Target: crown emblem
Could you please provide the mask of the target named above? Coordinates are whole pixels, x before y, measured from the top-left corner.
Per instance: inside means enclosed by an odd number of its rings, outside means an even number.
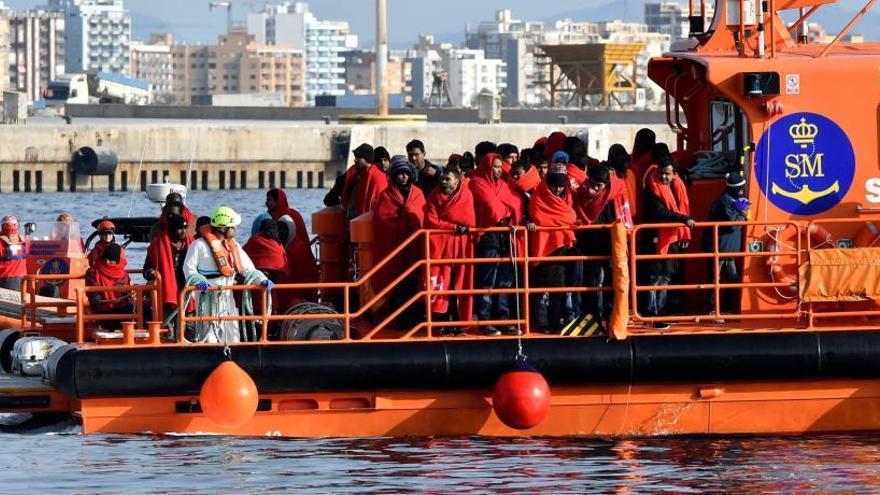
[[[807,145],[813,143],[818,133],[818,128],[816,125],[807,123],[805,118],[801,118],[799,124],[792,125],[789,130],[789,133],[795,144],[800,144],[801,148],[807,148]]]

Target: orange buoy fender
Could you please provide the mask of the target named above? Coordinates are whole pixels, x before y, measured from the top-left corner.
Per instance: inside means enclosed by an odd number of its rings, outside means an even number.
[[[257,410],[259,399],[257,387],[249,375],[233,361],[227,360],[214,369],[202,385],[200,392],[200,402],[202,410],[206,416],[219,426],[231,428],[242,426],[250,420]]]
[[[524,430],[532,428],[540,424],[548,414],[551,404],[551,392],[548,383],[540,373],[532,369],[518,369],[504,374],[496,382],[493,392],[493,410],[504,424],[515,429]]]

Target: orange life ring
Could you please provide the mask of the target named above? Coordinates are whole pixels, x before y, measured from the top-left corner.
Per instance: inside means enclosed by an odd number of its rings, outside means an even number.
[[[770,280],[776,283],[786,283],[784,287],[775,288],[782,298],[795,298],[798,294],[798,281],[796,277],[788,272],[778,256],[771,256],[766,258],[766,262],[769,272]],[[785,232],[775,236],[769,232],[763,237],[767,252],[781,252],[780,246],[792,246],[793,251],[797,248],[796,239],[800,234],[800,230],[786,227],[778,232]],[[816,248],[834,246],[834,240],[832,234],[826,229],[820,225],[812,224],[806,228],[810,238],[810,248]]]

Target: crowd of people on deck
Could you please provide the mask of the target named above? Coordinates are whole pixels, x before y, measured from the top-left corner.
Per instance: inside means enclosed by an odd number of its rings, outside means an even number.
[[[523,268],[508,260],[526,253],[533,258],[549,258],[530,267],[531,288],[608,287],[611,278],[609,261],[575,261],[557,258],[578,256],[609,257],[611,248],[610,233],[605,229],[572,229],[584,225],[610,225],[619,221],[629,229],[637,223],[678,225],[647,230],[638,236],[639,252],[662,255],[687,250],[695,225],[687,190],[687,170],[679,164],[693,158],[684,153],[673,154],[649,128],[638,131],[630,153],[621,143],[611,146],[604,161],[589,156],[584,141],[557,131],[522,150],[512,143],[481,142],[471,151],[449,156],[444,167],[428,161],[424,143],[416,139],[406,145],[406,155],[389,156],[387,149],[363,143],[353,150],[354,165],[338,179],[324,200],[327,206],[341,205],[348,222],[371,211],[375,239],[372,248],[375,261],[394,254],[372,279],[374,293],[395,282],[390,308],[397,308],[417,292],[425,277],[417,272],[397,281],[422,255],[418,243],[400,252],[398,248],[419,229],[439,229],[447,232],[429,236],[431,259],[499,259],[494,263],[431,264],[429,278],[432,290],[498,289],[484,296],[434,294],[429,309],[437,320],[496,322],[479,326],[488,335],[521,333],[520,327],[503,323],[518,319],[519,296],[510,296],[511,288],[522,286]],[[604,292],[571,293],[549,290],[547,294],[533,295],[530,305],[535,326],[555,333],[586,314],[601,326],[609,312],[611,300]],[[680,268],[674,258],[641,263],[640,283],[658,287],[642,294],[640,312],[648,317],[667,314],[667,292],[661,288],[673,282]],[[744,196],[745,179],[735,170],[725,175],[725,190],[711,206],[707,221],[741,221],[747,218],[749,203]],[[742,227],[719,228],[719,250],[726,253],[742,249]],[[735,260],[722,258],[722,283],[739,280]],[[509,227],[524,226],[530,233],[527,247],[522,236],[511,235]],[[702,247],[714,251],[714,240],[708,231]],[[461,333],[465,328],[452,326],[446,332]],[[475,229],[497,228],[489,232],[471,233]],[[657,321],[653,326],[665,329],[669,324]]]
[[[648,128],[638,131],[630,153],[621,143],[611,146],[604,161],[589,156],[583,140],[555,132],[523,149],[509,143],[481,142],[471,151],[450,155],[443,166],[428,161],[425,144],[416,139],[405,145],[406,155],[391,155],[385,148],[362,144],[353,149],[353,165],[339,177],[324,199],[326,206],[340,206],[349,230],[351,221],[371,211],[374,235],[373,259],[379,261],[394,253],[419,229],[443,230],[428,237],[430,258],[446,260],[482,258],[498,262],[430,264],[431,291],[497,289],[488,295],[434,294],[429,307],[408,316],[421,319],[428,310],[436,321],[482,321],[479,331],[488,335],[519,335],[521,328],[508,322],[519,319],[521,297],[509,293],[529,275],[531,287],[548,288],[548,293],[529,295],[533,327],[555,333],[587,314],[600,326],[608,315],[611,301],[605,292],[564,292],[551,289],[563,287],[608,287],[611,278],[609,261],[571,261],[557,257],[583,256],[608,257],[612,246],[608,229],[572,229],[583,225],[679,224],[650,230],[638,236],[638,251],[650,254],[678,253],[687,248],[695,225],[688,198],[686,169],[679,166],[687,154],[673,154]],[[234,315],[255,302],[246,294],[237,301],[230,291],[212,291],[210,287],[261,284],[270,289],[273,311],[282,312],[299,301],[318,301],[317,290],[271,292],[274,284],[318,283],[319,273],[306,225],[281,188],[266,192],[266,211],[254,220],[247,243],[240,246],[235,237],[242,217],[229,207],[218,207],[210,217],[196,217],[178,193],[168,194],[152,232],[142,274],[148,282],[160,278],[163,314],[173,314],[183,303],[186,311],[217,316]],[[98,241],[88,255],[87,285],[99,287],[131,286],[124,247],[116,243],[115,226],[106,219],[97,226]],[[425,273],[418,270],[400,278],[422,256],[424,244],[415,243],[395,254],[370,281],[375,293],[395,283],[385,303],[386,314],[399,307],[424,287]],[[27,238],[19,234],[17,218],[5,216],[0,233],[0,287],[17,290],[26,272]],[[679,269],[674,258],[641,263],[640,282],[658,288],[644,293],[638,310],[647,317],[667,314],[667,292],[661,288],[672,283]],[[749,203],[744,194],[745,180],[737,171],[726,174],[726,190],[713,202],[706,219],[712,221],[739,221],[748,218]],[[245,338],[237,323],[219,320],[199,323],[188,339],[206,342],[230,342]],[[127,290],[89,292],[90,305],[96,312],[125,314],[133,312],[132,294]],[[718,240],[719,252],[736,252],[742,249],[742,227],[721,227]],[[722,282],[738,282],[739,274],[734,258],[721,259]],[[546,260],[534,262],[527,273],[509,259],[525,255]],[[193,298],[178,299],[184,286],[196,286]],[[528,231],[529,245],[509,228],[519,226]],[[449,325],[443,332],[455,335],[468,331],[462,326]],[[702,249],[715,250],[715,239],[707,232]]]

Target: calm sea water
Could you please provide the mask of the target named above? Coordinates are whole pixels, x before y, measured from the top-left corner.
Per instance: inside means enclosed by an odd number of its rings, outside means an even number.
[[[35,427],[15,427],[26,415],[0,415],[0,458],[0,484],[6,493],[127,493],[489,493],[701,493],[705,492],[774,493],[880,492],[880,434],[797,437],[727,438],[687,438],[638,440],[442,438],[285,440],[229,438],[210,436],[155,436],[81,435],[78,425],[66,422]],[[50,221],[62,210],[74,213],[88,235],[90,221],[103,216],[127,216],[131,203],[133,216],[154,215],[158,209],[137,192],[133,202],[130,194],[63,194],[5,195],[0,214],[15,214],[23,221]],[[242,212],[246,226],[241,235],[242,242],[253,218],[263,210],[263,193],[256,191],[194,192],[187,201],[197,214],[205,214],[222,203]],[[320,207],[324,190],[291,191],[291,200],[309,222],[309,213]],[[146,246],[132,245],[128,256],[133,264],[142,262]]]

